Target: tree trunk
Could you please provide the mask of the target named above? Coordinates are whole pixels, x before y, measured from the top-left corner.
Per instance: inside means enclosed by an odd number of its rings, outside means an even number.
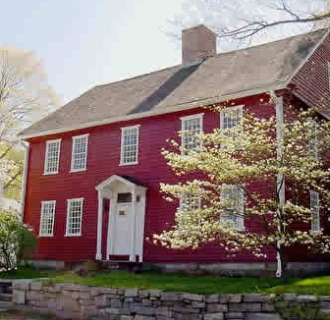
[[[284,283],[287,283],[288,281],[287,264],[287,256],[285,252],[285,248],[281,246],[279,253],[281,261],[282,278]]]

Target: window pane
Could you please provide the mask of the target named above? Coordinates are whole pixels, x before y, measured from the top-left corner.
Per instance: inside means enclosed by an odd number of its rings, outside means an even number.
[[[46,147],[46,152],[45,169],[45,173],[57,173],[59,168],[59,164],[60,146],[60,140],[55,140],[57,141],[48,141]]]
[[[83,200],[81,199],[74,199],[68,201],[68,206],[67,229],[67,235],[80,235],[81,233],[82,218],[83,204]]]
[[[320,224],[319,205],[319,193],[314,191],[311,191],[310,194],[310,200],[311,218],[311,230],[314,231],[320,231]]]
[[[128,203],[132,202],[132,193],[119,193],[117,197],[117,202],[120,203]]]
[[[76,137],[73,140],[72,168],[70,169],[75,170],[82,170],[86,169],[87,155],[88,136],[84,135],[86,136]]]
[[[138,129],[139,128],[136,127],[132,128],[124,128],[122,134],[122,146],[121,163],[124,164],[136,163],[138,160]]]
[[[243,109],[240,107],[232,107],[234,108],[229,108],[221,112],[221,128],[225,130],[225,135],[234,139],[235,139],[236,136],[242,132],[242,119]]]
[[[191,211],[196,210],[200,208],[200,196],[194,194],[188,193],[184,195],[181,200],[181,211]]]
[[[199,116],[195,118],[183,119],[182,120],[182,147],[184,154],[186,154],[191,150],[195,150],[200,146],[200,142],[198,140],[198,136],[202,131],[202,118]]]
[[[235,223],[237,228],[240,229],[244,228],[244,191],[240,185],[223,185],[221,192],[221,201],[222,205],[221,220],[224,221],[230,221]]]
[[[317,129],[317,125],[316,121],[312,120],[310,120],[308,124],[309,126],[308,135],[309,133],[308,145],[308,149],[309,157],[312,159],[317,159],[318,157],[318,149],[316,133]]]
[[[42,236],[52,236],[53,234],[54,219],[55,211],[55,201],[46,201],[42,202],[41,210],[40,223],[40,227],[39,234]]]

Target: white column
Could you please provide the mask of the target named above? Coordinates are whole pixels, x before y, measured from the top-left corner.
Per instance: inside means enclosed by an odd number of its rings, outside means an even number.
[[[21,220],[24,221],[25,205],[26,190],[27,182],[28,167],[29,155],[30,148],[29,147],[30,143],[21,141],[21,146],[23,146],[25,150],[24,157],[24,166],[22,184],[21,201],[22,207],[22,211]]]
[[[132,192],[132,215],[131,234],[131,252],[129,260],[133,262],[135,262],[136,252],[135,248],[136,234],[136,195],[135,188]]]
[[[102,191],[99,190],[98,193],[98,210],[97,229],[97,238],[96,255],[95,259],[98,260],[102,260],[102,250],[101,252],[102,246],[102,230],[103,210],[103,198]]]
[[[117,204],[116,201],[117,197],[117,193],[113,192],[115,193],[112,193],[110,198],[109,215],[108,223],[107,242],[107,253],[106,260],[108,260],[110,255],[115,253],[114,252],[114,246],[115,234],[116,216],[117,218],[116,211],[117,213],[116,208]]]

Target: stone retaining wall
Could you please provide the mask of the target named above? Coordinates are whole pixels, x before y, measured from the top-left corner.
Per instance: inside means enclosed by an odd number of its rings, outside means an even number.
[[[42,313],[51,314],[61,319],[91,319],[100,320],[104,319],[119,320],[219,320],[228,319],[232,320],[239,319],[254,320],[306,319],[330,319],[330,296],[323,296],[319,297],[313,296],[290,294],[284,294],[283,296],[251,294],[219,294],[205,295],[171,292],[163,292],[159,290],[146,290],[114,288],[92,287],[69,284],[56,284],[26,281],[21,280],[13,282],[13,303],[31,307]]]

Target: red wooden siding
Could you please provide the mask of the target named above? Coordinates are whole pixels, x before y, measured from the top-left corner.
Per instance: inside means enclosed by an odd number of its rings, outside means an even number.
[[[328,62],[330,62],[330,35],[328,35],[324,41],[315,51],[304,65],[294,77],[292,80],[292,84],[294,84],[294,88],[293,93],[304,102],[311,107],[317,107],[321,110],[327,109],[329,114],[330,97],[328,67]]]
[[[137,120],[111,124],[72,132],[49,136],[31,140],[24,221],[34,227],[35,231],[39,232],[40,206],[41,200],[56,200],[56,208],[54,237],[48,238],[39,238],[36,258],[66,261],[75,261],[95,258],[97,231],[97,194],[95,186],[114,174],[131,176],[148,186],[145,227],[145,238],[151,238],[154,233],[159,233],[174,221],[174,213],[178,203],[169,203],[165,201],[159,191],[160,182],[174,183],[177,179],[161,154],[161,150],[166,144],[166,139],[177,137],[177,133],[181,128],[181,116],[204,112],[204,131],[209,132],[220,125],[219,113],[200,108],[192,110],[179,112]],[[259,261],[250,254],[242,253],[235,257],[229,257],[218,247],[207,245],[195,251],[170,251],[162,247],[156,246],[146,239],[144,245],[144,261],[155,262],[193,262],[240,261],[244,262]],[[121,127],[140,123],[139,154],[139,164],[131,166],[119,166],[121,139]],[[84,205],[82,232],[82,237],[65,237],[66,210],[67,199],[85,197]],[[88,147],[87,171],[70,173],[72,136],[90,132]],[[60,169],[57,175],[43,175],[46,141],[55,138],[61,138]],[[265,100],[266,96],[254,96],[237,101],[237,104],[244,104],[246,109],[250,110],[260,117],[268,117],[275,114],[275,106],[262,104],[260,98]],[[108,211],[109,203],[104,200],[102,251],[105,256]],[[267,191],[267,186],[260,183],[255,183],[250,187],[255,191],[263,193]],[[246,220],[246,228],[258,230],[258,222]],[[274,261],[275,256],[272,251],[267,261]]]

